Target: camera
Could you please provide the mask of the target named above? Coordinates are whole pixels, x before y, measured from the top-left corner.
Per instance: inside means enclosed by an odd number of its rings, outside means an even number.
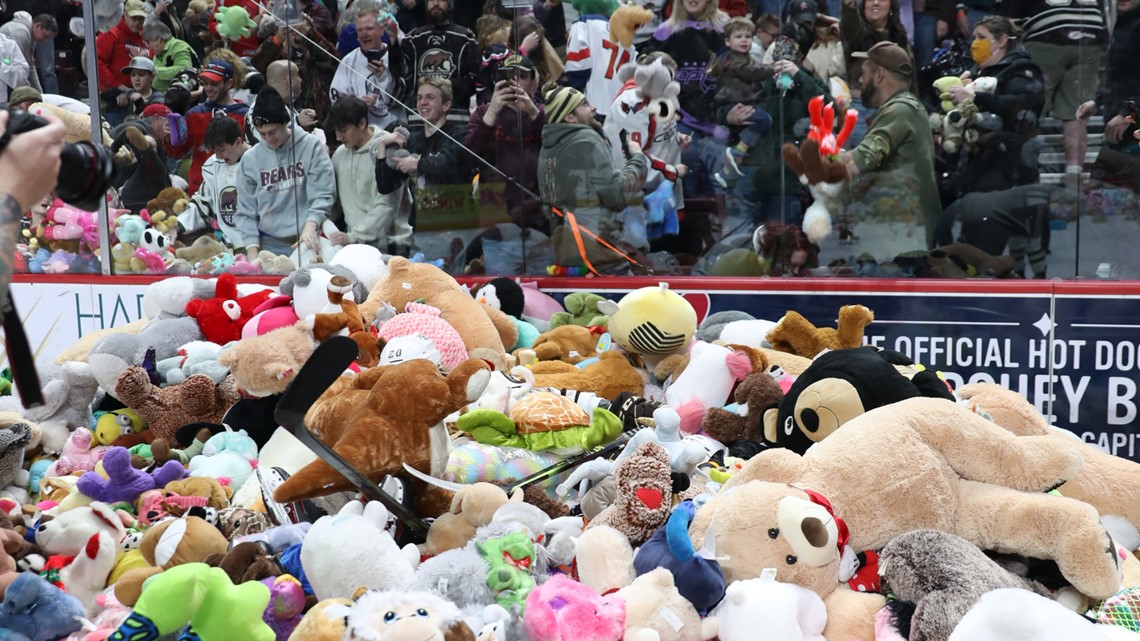
[[[363,51],[365,58],[370,62],[382,61],[387,50],[387,46],[382,44],[380,48],[375,50],[367,50]]]
[[[113,157],[108,149],[86,140],[76,143],[65,143],[61,155],[61,162],[55,194],[65,202],[81,210],[96,211],[111,185],[114,172]],[[45,119],[21,110],[8,110],[9,116],[6,134],[13,136],[35,130],[48,124]]]

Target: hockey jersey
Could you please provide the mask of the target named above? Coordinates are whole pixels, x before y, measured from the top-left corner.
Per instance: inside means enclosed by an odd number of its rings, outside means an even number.
[[[202,168],[206,160],[213,154],[213,150],[205,147],[205,131],[210,121],[215,117],[224,116],[232,118],[240,124],[244,134],[245,118],[249,108],[248,104],[237,102],[224,106],[205,101],[189,110],[184,117],[187,131],[185,141],[178,145],[168,145],[167,152],[172,158],[182,158],[187,152],[192,153],[192,160],[187,179],[189,184],[189,194],[194,195],[203,183]]]
[[[599,115],[606,116],[615,97],[622,88],[622,82],[618,76],[618,69],[636,57],[635,47],[624,47],[610,39],[610,30],[608,17],[597,14],[581,15],[571,26],[569,31],[565,69],[566,76],[570,85],[584,92],[588,101],[596,108]]]
[[[176,217],[182,232],[187,233],[210,229],[221,233],[224,243],[234,247],[242,247],[242,240],[236,228],[235,217],[237,209],[237,182],[239,163],[230,165],[215,155],[211,155],[202,166],[202,181],[200,189],[191,197],[189,207]]]
[[[630,80],[622,87],[610,106],[609,114],[603,126],[603,131],[610,143],[616,168],[621,168],[626,164],[619,133],[626,130],[629,140],[639,143],[649,161],[650,167],[644,185],[646,191],[652,191],[664,180],[674,181],[679,185],[676,166],[681,160],[681,151],[677,135],[676,98],[645,98],[634,80]],[[660,102],[668,105],[665,110],[654,102]],[[656,115],[663,112],[668,114],[663,118]]]

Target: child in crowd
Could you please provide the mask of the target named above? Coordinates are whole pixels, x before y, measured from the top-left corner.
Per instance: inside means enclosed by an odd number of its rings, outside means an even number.
[[[771,128],[772,118],[761,106],[757,100],[765,81],[773,76],[772,66],[758,64],[751,55],[751,50],[755,28],[750,19],[739,17],[730,20],[725,24],[724,35],[727,51],[714,62],[709,70],[709,74],[716,78],[718,89],[715,97],[718,107],[742,104],[753,107],[754,111],[740,134],[738,144],[725,149],[725,173],[731,178],[737,179],[743,176],[738,164]]]

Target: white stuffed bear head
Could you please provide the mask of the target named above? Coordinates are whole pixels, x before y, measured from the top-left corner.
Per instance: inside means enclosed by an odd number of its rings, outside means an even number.
[[[119,543],[125,536],[126,530],[122,521],[106,503],[94,502],[88,506],[76,507],[61,513],[53,519],[39,526],[36,532],[36,543],[42,547],[48,555],[76,556],[85,548],[90,539],[102,532],[108,533],[113,541]]]
[[[765,622],[766,631],[771,637],[789,641],[824,641],[823,630],[827,621],[827,612],[823,601],[819,595],[805,588],[789,583],[782,583],[770,578],[757,578],[732,582],[728,587],[724,598],[711,613],[718,621],[718,636],[721,641],[742,641],[755,638],[755,622],[761,620]]]

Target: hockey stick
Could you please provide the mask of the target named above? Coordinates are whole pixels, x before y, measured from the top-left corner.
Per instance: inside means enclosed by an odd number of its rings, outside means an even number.
[[[631,430],[622,433],[612,442],[598,446],[590,450],[567,458],[560,461],[516,482],[510,489],[507,495],[513,495],[515,491],[521,491],[532,485],[543,482],[586,462],[620,453],[632,436],[646,427],[639,426]]]
[[[424,542],[429,525],[405,506],[353,467],[331,448],[310,432],[304,423],[305,414],[356,358],[358,351],[356,343],[347,337],[336,336],[322,342],[302,367],[279,401],[274,413],[276,420],[323,460],[360,490],[366,499],[379,501],[404,527],[403,538],[410,539],[399,543]]]

